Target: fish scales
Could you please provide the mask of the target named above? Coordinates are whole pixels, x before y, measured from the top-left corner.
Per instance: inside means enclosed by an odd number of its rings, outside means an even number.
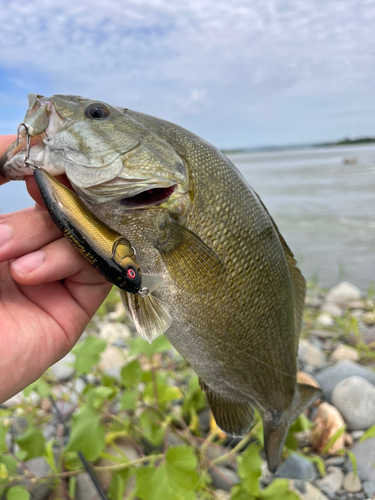
[[[115,231],[126,235],[137,250],[137,259],[143,271],[164,276],[164,283],[152,293],[167,308],[172,321],[165,335],[197,373],[219,426],[231,435],[242,435],[251,427],[254,407],[260,410],[263,419],[266,452],[270,469],[276,469],[290,423],[310,403],[319,396],[319,390],[296,382],[296,356],[305,290],[305,284],[291,252],[257,194],[248,186],[229,159],[207,142],[179,126],[144,114],[72,96],[54,96],[49,99],[39,96],[30,100],[33,106],[38,101],[70,124],[63,133],[71,131],[74,141],[69,143],[64,152],[60,159],[73,186],[93,213]],[[130,208],[129,200],[135,200],[138,193],[153,192],[154,188],[168,188],[173,185],[170,194],[157,202]],[[107,113],[106,120],[90,122],[87,110],[93,105]],[[56,168],[59,152],[55,149],[48,158],[57,157],[47,168]],[[106,148],[112,163],[106,168],[103,153]],[[129,296],[124,295],[124,304],[134,314]],[[74,157],[90,158],[74,165]],[[72,151],[74,143],[79,144],[79,152]],[[46,149],[54,147],[45,140]],[[84,162],[93,168],[83,168]]]

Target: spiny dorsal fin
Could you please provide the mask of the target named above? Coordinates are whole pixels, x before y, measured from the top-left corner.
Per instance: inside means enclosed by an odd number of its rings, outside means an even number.
[[[206,394],[208,402],[216,422],[218,426],[226,433],[232,436],[243,436],[248,432],[252,425],[254,418],[254,410],[248,402],[240,402],[233,399],[225,398],[213,391],[200,379],[199,382],[202,389]]]
[[[304,304],[306,289],[306,284],[305,280],[297,266],[297,263],[292,252],[283,237],[279,231],[277,226],[258,194],[257,196],[259,201],[270,218],[274,228],[278,235],[282,246],[290,274],[294,293],[294,319],[296,339],[296,352],[298,349],[298,340],[301,329]]]
[[[196,291],[197,289],[205,287],[210,278],[216,279],[220,278],[225,280],[225,269],[216,253],[211,249],[193,232],[172,219],[165,223],[163,230],[164,235],[163,239],[158,242],[156,246],[172,277],[179,286]]]
[[[137,332],[142,338],[150,343],[156,338],[165,332],[171,324],[172,320],[169,314],[161,302],[156,298],[150,294],[144,297],[140,297],[137,295],[127,293],[127,305],[134,322]]]

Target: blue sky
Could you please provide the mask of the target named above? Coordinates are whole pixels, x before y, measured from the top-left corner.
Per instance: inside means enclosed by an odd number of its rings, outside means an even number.
[[[375,134],[375,36],[375,0],[230,0],[181,0],[172,3],[165,0],[80,0],[16,2],[0,0],[1,39],[0,44],[0,133],[13,133],[26,112],[28,91],[48,95],[56,93],[83,95],[158,116],[181,124],[221,148],[250,147],[314,142]]]

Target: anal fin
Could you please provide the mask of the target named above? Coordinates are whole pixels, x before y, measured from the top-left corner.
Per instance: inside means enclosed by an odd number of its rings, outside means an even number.
[[[207,399],[214,417],[217,424],[224,432],[232,436],[242,437],[249,431],[253,423],[254,417],[254,410],[250,403],[237,401],[234,399],[227,398],[220,395],[213,391],[200,379],[200,385],[203,391],[206,393]]]

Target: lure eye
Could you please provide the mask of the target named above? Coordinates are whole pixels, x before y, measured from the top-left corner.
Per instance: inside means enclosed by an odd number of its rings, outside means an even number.
[[[110,115],[110,111],[106,105],[102,103],[98,102],[94,102],[96,103],[91,103],[87,105],[84,111],[86,117],[91,119],[98,120],[102,120],[108,118]]]
[[[134,269],[130,268],[127,270],[127,274],[128,278],[132,279],[132,280],[136,278],[136,271],[135,273]]]

